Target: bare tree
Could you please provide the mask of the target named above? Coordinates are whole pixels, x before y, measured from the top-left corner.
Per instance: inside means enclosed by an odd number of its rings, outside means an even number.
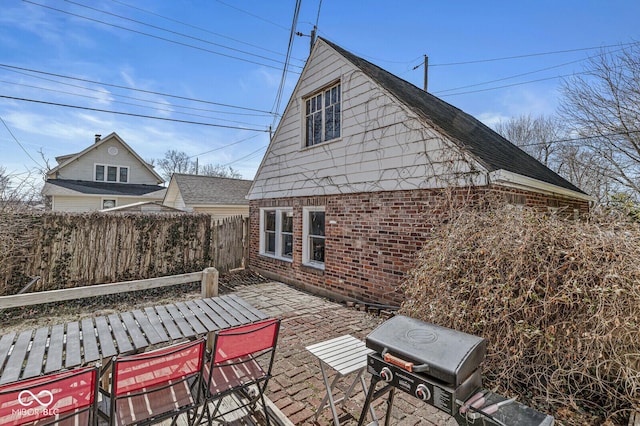
[[[554,116],[548,117],[541,116],[533,118],[527,115],[500,122],[496,126],[496,131],[542,163],[571,182],[590,195],[594,196],[598,202],[605,203],[608,195],[614,182],[608,177],[610,173],[603,173],[607,170],[607,165],[603,163],[596,152],[571,138],[568,130],[560,119]]]
[[[515,144],[548,167],[553,169],[557,169],[559,165],[557,154],[562,149],[558,141],[564,137],[564,129],[556,118],[541,116],[533,118],[529,115],[512,118],[505,122],[499,122],[496,126],[496,131]]]
[[[180,173],[191,174],[195,172],[195,163],[191,161],[188,155],[184,152],[179,152],[175,150],[170,150],[165,153],[165,157],[157,161],[162,177],[169,181],[173,173]]]
[[[239,179],[243,177],[238,171],[229,166],[223,166],[219,164],[215,165],[211,164],[204,164],[197,173],[201,175],[233,178]]]
[[[41,188],[41,180],[34,177],[34,172],[28,172],[20,176],[12,175],[7,172],[5,167],[0,166],[0,211],[13,210],[13,211],[25,208],[31,207],[36,204],[43,202],[40,192]]]
[[[560,109],[561,116],[571,127],[572,134],[576,137],[582,138],[581,146],[589,150],[599,161],[588,165],[592,168],[598,168],[601,174],[611,180],[612,186],[608,190],[612,193],[626,193],[636,201],[640,200],[640,48],[637,44],[630,47],[620,49],[612,53],[602,52],[588,61],[584,73],[575,76],[563,82],[563,98]]]
[[[229,166],[225,166],[218,164],[210,164],[198,165],[197,160],[192,161],[186,152],[179,152],[175,150],[170,150],[165,153],[165,158],[156,160],[161,171],[161,175],[169,182],[173,173],[194,174],[209,176],[213,176],[233,178],[242,178],[241,174]],[[150,164],[156,161],[153,159]]]

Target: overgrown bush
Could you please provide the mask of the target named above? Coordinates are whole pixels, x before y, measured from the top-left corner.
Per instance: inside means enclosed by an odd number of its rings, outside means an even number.
[[[483,364],[483,386],[509,396],[516,396],[521,402],[554,416],[557,421],[567,425],[600,424],[625,424],[632,409],[640,410],[640,230],[639,225],[609,217],[593,218],[583,221],[569,221],[523,209],[505,208],[489,211],[463,209],[451,215],[447,223],[433,232],[420,255],[419,262],[403,285],[407,297],[401,312],[426,321],[484,337],[488,342],[487,357]]]

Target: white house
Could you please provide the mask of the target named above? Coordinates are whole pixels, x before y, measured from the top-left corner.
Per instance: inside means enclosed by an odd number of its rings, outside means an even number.
[[[41,193],[50,200],[51,210],[58,211],[78,212],[95,211],[145,201],[162,201],[167,189],[160,185],[165,182],[155,171],[152,166],[145,161],[120,137],[115,132],[103,138],[96,134],[95,143],[78,153],[57,157],[58,165],[48,172],[46,182]]]
[[[468,114],[323,38],[318,38],[313,48],[249,190],[251,234],[248,266],[266,276],[333,297],[396,305],[403,301],[398,286],[433,227],[441,220],[438,209],[446,195],[454,199],[480,197],[489,192],[503,202],[563,211],[572,216],[587,213],[591,197]]]

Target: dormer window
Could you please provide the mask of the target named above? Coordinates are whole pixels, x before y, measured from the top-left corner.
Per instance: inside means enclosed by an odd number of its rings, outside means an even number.
[[[306,129],[305,146],[310,146],[341,137],[341,85],[338,83],[317,93],[310,97],[305,99],[305,127]]]
[[[103,182],[124,183],[128,183],[128,173],[129,169],[128,167],[118,166],[105,165],[101,164],[95,164],[95,173],[94,177],[95,181]]]

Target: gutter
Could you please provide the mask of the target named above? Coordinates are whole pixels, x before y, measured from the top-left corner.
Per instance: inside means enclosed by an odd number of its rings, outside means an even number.
[[[595,198],[589,195],[535,179],[501,169],[488,173],[487,178],[489,184],[497,184],[503,186],[546,194],[566,197],[583,200],[589,202],[594,202]]]

